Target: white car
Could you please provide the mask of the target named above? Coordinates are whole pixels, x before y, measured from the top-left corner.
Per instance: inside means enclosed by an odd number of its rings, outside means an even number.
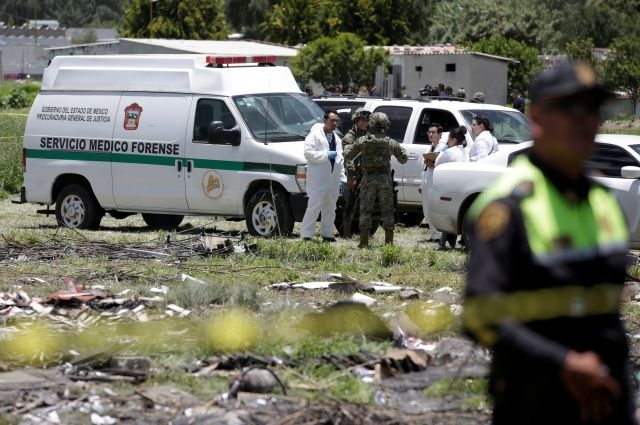
[[[528,152],[532,145],[531,141],[515,145],[501,145],[498,152],[477,162],[463,162],[442,164],[434,169],[433,185],[428,195],[427,206],[431,223],[438,230],[452,233],[463,234],[463,224],[466,213],[473,200],[494,180],[504,172],[515,157]],[[596,150],[594,156],[587,164],[587,169],[591,172],[592,178],[610,189],[620,202],[629,227],[631,248],[640,248],[640,136],[612,134],[599,134],[596,138]]]
[[[430,148],[427,131],[432,122],[443,125],[444,131],[441,141],[446,142],[450,130],[463,126],[468,127],[467,142],[471,147],[471,123],[474,115],[485,115],[494,126],[495,135],[500,144],[500,149],[504,146],[510,146],[530,140],[529,121],[523,114],[514,109],[498,105],[447,100],[390,99],[341,96],[343,97],[314,98],[315,102],[321,106],[325,111],[335,109],[341,118],[341,128],[345,132],[353,126],[351,119],[352,113],[358,108],[362,107],[372,112],[384,112],[390,118],[391,126],[387,134],[400,143],[407,152],[408,160],[405,164],[400,164],[394,157],[391,162],[394,178],[398,185],[398,207],[400,214],[400,221],[408,225],[417,225],[423,220],[422,197],[420,191],[423,162],[422,154]]]

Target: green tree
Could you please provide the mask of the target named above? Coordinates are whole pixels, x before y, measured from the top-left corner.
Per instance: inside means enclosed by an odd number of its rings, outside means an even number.
[[[478,41],[469,45],[468,48],[475,51],[505,57],[517,60],[518,62],[509,64],[508,73],[509,89],[517,89],[526,94],[530,82],[534,75],[538,73],[542,68],[542,61],[536,48],[528,46],[518,41],[505,38],[495,34],[494,36],[484,39]]]
[[[244,38],[253,39],[261,39],[265,36],[259,28],[259,24],[263,22],[267,13],[273,9],[274,0],[225,0],[225,13],[230,24],[235,31],[243,32]]]
[[[264,33],[266,40],[291,45],[295,45],[308,42],[329,33],[334,33],[337,29],[339,23],[332,12],[335,7],[335,3],[319,0],[280,0],[266,16],[265,22],[259,25],[259,29]],[[324,7],[328,4],[328,8]]]
[[[593,40],[590,38],[568,41],[565,46],[565,53],[567,54],[568,58],[574,61],[582,61],[587,62],[595,66],[596,64],[596,59],[593,50],[595,46]]]
[[[324,36],[333,36],[340,32],[349,32],[357,35],[370,45],[409,44],[425,41],[428,33],[431,0],[316,0],[280,0],[266,16],[260,28],[268,40],[291,45],[303,44]]]
[[[491,0],[457,0],[455,1],[441,1],[437,3],[433,11],[432,25],[429,34],[429,43],[450,43],[457,44],[476,41],[498,35],[532,46],[544,51],[554,50],[559,36],[554,25],[560,20],[556,11],[548,9],[540,2],[536,0],[506,0],[498,2]]]
[[[226,39],[229,33],[229,26],[224,15],[223,6],[223,0],[132,0],[125,5],[124,16],[119,32],[122,37],[151,37],[175,39],[214,40]]]
[[[560,5],[555,5],[563,19],[556,22],[555,26],[560,36],[560,44],[563,45],[572,40],[591,38],[596,47],[605,47],[610,45],[614,38],[624,35],[634,34],[640,37],[640,22],[639,18],[640,0],[575,0],[571,1],[559,1]]]
[[[612,46],[612,51],[607,59],[603,64],[603,76],[606,83],[610,86],[614,88],[628,93],[632,101],[632,114],[635,112],[638,101],[640,98],[640,41],[637,37],[629,36],[625,36],[614,39]]]
[[[373,81],[375,76],[376,67],[380,65],[388,65],[388,59],[386,51],[380,48],[365,49],[365,42],[356,35],[349,33],[340,33],[334,37],[322,37],[307,44],[291,61],[291,70],[297,78],[305,82],[313,80],[321,84],[326,88],[340,84],[346,91],[355,85]]]

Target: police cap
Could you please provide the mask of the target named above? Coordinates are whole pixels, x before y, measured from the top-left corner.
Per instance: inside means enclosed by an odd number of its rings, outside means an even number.
[[[610,92],[606,90],[602,84],[598,79],[594,68],[590,65],[584,62],[567,62],[549,69],[547,69],[538,74],[529,87],[529,98],[532,104],[538,103],[552,99],[563,98],[581,94],[590,94],[599,105],[612,96]]]

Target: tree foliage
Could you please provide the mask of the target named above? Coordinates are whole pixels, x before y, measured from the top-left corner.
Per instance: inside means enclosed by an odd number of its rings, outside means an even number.
[[[324,36],[332,36],[340,32],[349,32],[357,35],[370,45],[411,44],[424,41],[428,30],[430,1],[415,0],[280,0],[267,15],[260,28],[268,40],[291,45],[303,44]]]
[[[160,0],[152,2],[148,0],[131,0],[125,5],[124,16],[119,32],[121,36],[142,38],[147,37],[177,39],[209,40],[226,39],[229,33],[229,26],[224,14],[223,0]]]
[[[528,88],[530,82],[534,75],[542,70],[542,60],[539,58],[537,49],[515,40],[505,38],[499,35],[495,35],[488,38],[480,40],[467,46],[474,51],[515,59],[518,63],[510,63],[508,69],[508,83],[510,89],[517,89],[524,93]]]
[[[628,93],[632,101],[632,112],[634,112],[637,104],[640,99],[640,39],[632,36],[625,36],[614,39],[612,46],[613,49],[607,60],[603,64],[603,75],[606,83],[612,87]]]
[[[614,38],[624,35],[633,35],[640,36],[640,0],[583,0],[561,1],[555,0],[560,4],[555,5],[562,19],[556,21],[555,27],[560,37],[561,46],[572,40],[592,38],[595,47],[606,47],[610,45]]]
[[[347,91],[355,85],[373,82],[377,66],[387,64],[388,58],[385,50],[380,48],[365,49],[365,42],[356,35],[349,33],[340,33],[334,37],[321,37],[309,43],[299,51],[298,55],[291,60],[291,69],[295,76],[303,81],[313,80],[321,84],[326,88],[335,85],[340,85]]]
[[[585,39],[580,39],[569,41],[565,46],[565,52],[568,58],[573,61],[581,61],[589,63],[595,66],[596,64],[596,59],[593,50],[595,46],[593,41],[590,37]]]
[[[33,19],[51,19],[58,20],[63,27],[104,26],[108,26],[117,22],[121,13],[121,0],[85,0],[80,2],[75,0],[7,0],[0,5],[0,19],[11,25],[20,26]]]
[[[225,13],[230,24],[234,30],[244,33],[244,38],[253,39],[262,39],[264,36],[258,25],[265,20],[266,14],[273,9],[274,0],[225,0]]]
[[[557,44],[558,35],[554,28],[557,17],[557,12],[548,9],[540,2],[536,0],[508,0],[497,2],[493,0],[458,0],[453,2],[443,1],[438,1],[433,11],[433,18],[428,39],[428,43],[448,43],[457,44],[476,41],[489,38],[495,35],[500,35],[507,39],[511,39],[542,50],[548,50]]]

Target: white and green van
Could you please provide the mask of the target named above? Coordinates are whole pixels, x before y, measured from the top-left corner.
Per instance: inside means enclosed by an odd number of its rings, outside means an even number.
[[[57,222],[66,227],[96,229],[105,213],[117,218],[141,212],[146,224],[156,228],[176,227],[186,215],[211,215],[245,219],[250,234],[266,236],[291,233],[295,221],[301,221],[306,205],[306,163],[303,153],[303,140],[312,125],[322,121],[323,112],[298,86],[288,68],[273,65],[274,57],[216,57],[201,55],[109,55],[56,57],[45,70],[41,89],[30,111],[24,137],[24,184],[21,201],[46,205],[45,213],[54,213],[48,207],[54,204]]]

